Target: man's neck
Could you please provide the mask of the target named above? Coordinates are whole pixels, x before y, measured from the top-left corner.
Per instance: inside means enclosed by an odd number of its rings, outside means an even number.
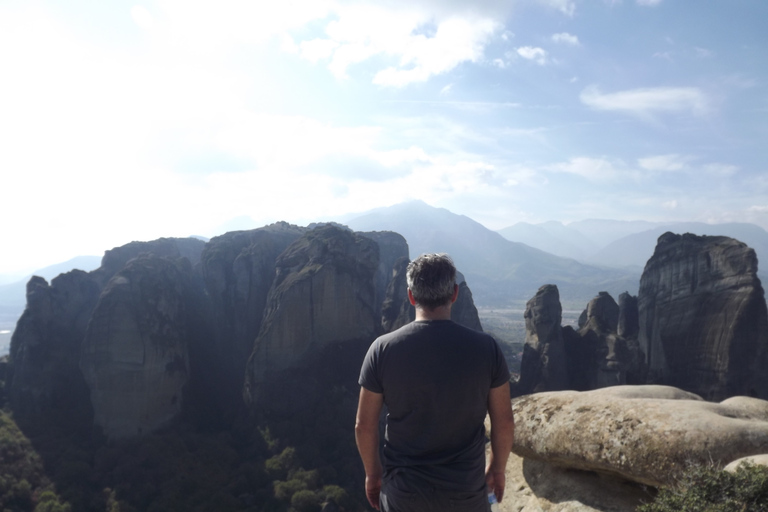
[[[422,307],[417,307],[415,311],[415,320],[418,321],[447,320],[451,320],[451,305],[441,306],[430,310]]]

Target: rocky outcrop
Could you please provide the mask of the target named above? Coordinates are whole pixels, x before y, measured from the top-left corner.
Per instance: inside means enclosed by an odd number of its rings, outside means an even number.
[[[99,268],[91,273],[92,277],[98,280],[102,287],[132,259],[142,254],[152,254],[159,257],[164,257],[172,260],[186,258],[194,268],[200,261],[201,254],[205,245],[204,241],[194,238],[161,238],[153,241],[143,242],[136,241],[106,251]]]
[[[289,246],[278,259],[276,265],[276,276],[269,294],[263,323],[247,367],[245,397],[252,402],[255,398],[256,388],[272,375],[306,366],[313,360],[312,356],[331,346],[356,341],[368,343],[379,333],[380,312],[375,309],[374,277],[379,265],[379,253],[377,244],[369,238],[329,225],[309,232]]]
[[[279,223],[254,230],[228,233],[206,243],[196,239],[162,239],[150,242],[134,242],[106,252],[100,268],[89,273],[74,271],[55,278],[51,285],[39,277],[29,282],[28,307],[14,334],[5,389],[15,411],[34,420],[54,411],[56,417],[77,416],[84,431],[98,424],[109,438],[131,437],[152,431],[181,416],[215,429],[235,417],[244,395],[253,399],[252,389],[262,386],[270,403],[253,400],[250,405],[290,415],[301,409],[307,417],[333,410],[334,391],[355,389],[361,360],[372,339],[384,332],[382,311],[396,311],[391,322],[406,323],[412,313],[404,288],[408,248],[403,237],[393,232],[359,234],[335,225],[321,225],[313,229]],[[460,296],[453,311],[460,323],[479,329],[479,319],[468,287],[462,281]]]
[[[746,397],[737,397],[718,403],[705,402],[698,396],[676,388],[661,386],[619,386],[586,392],[564,391],[535,394],[519,398],[513,404],[516,424],[514,452],[522,457],[570,468],[613,474],[632,481],[657,487],[672,484],[691,463],[706,464],[711,462],[724,465],[741,457],[768,452],[768,402]]]
[[[482,332],[483,331],[478,312],[473,299],[472,293],[463,276],[460,272],[457,272],[457,282],[459,287],[459,291],[457,299],[452,306],[451,311],[451,320],[466,327]]]
[[[639,318],[639,341],[648,369],[648,381],[675,386],[694,392],[709,400],[721,400],[727,396],[744,395],[768,398],[768,319],[763,289],[757,275],[757,259],[754,251],[742,243],[729,238],[666,233],[660,237],[654,254],[645,267],[641,280],[638,298]]]
[[[393,270],[397,262],[403,258],[408,258],[409,254],[409,250],[408,245],[404,237],[398,233],[387,231],[360,232],[359,234],[373,240],[379,246],[379,263],[375,275],[375,297],[374,301],[376,311],[382,311],[383,304],[387,297],[388,286],[393,277]]]
[[[600,292],[598,296],[591,300],[587,307],[584,323],[579,330],[580,342],[586,364],[573,369],[573,374],[580,373],[576,380],[583,383],[583,387],[576,388],[582,390],[598,389],[609,386],[622,385],[627,383],[627,373],[633,357],[628,340],[618,334],[620,316],[620,307],[608,293]]]
[[[391,279],[387,287],[384,300],[382,306],[381,320],[383,332],[391,332],[407,324],[415,319],[415,309],[410,303],[407,294],[408,287],[406,275],[409,262],[408,256],[400,258],[396,261],[393,267]]]
[[[535,296],[527,302],[524,314],[526,335],[521,364],[521,375],[519,381],[512,383],[513,395],[517,396],[536,392],[567,389],[570,385],[562,327],[562,310],[557,287],[553,285],[545,285],[540,288]]]
[[[188,347],[190,316],[189,298],[194,294],[189,263],[185,266],[165,258],[152,255],[142,255],[132,260],[108,282],[94,310],[84,339],[80,367],[89,388],[95,423],[111,438],[130,437],[153,431],[169,422],[180,413],[184,397],[183,390],[189,379],[189,354]]]
[[[279,255],[293,242],[305,233],[308,229],[282,222],[254,230],[232,232],[212,238],[206,245],[201,255],[202,273],[210,303],[215,341],[210,345],[204,358],[207,362],[206,367],[200,370],[209,372],[211,379],[222,387],[222,392],[230,406],[241,397],[246,364],[260,329],[269,291],[275,276],[275,263]]]
[[[74,270],[54,278],[50,285],[41,277],[32,277],[27,285],[27,307],[18,322],[12,338],[6,384],[6,391],[11,407],[17,415],[31,419],[54,416],[60,421],[88,422],[92,416],[88,396],[88,390],[79,369],[80,348],[91,313],[97,302],[100,290],[97,281],[84,271]]]
[[[568,389],[582,391],[629,383],[641,383],[642,377],[637,367],[642,359],[636,340],[620,335],[619,331],[632,333],[633,318],[637,317],[632,296],[622,294],[621,308],[608,293],[602,292],[590,302],[580,318],[578,331],[569,326],[561,327],[562,313],[557,286],[545,285],[539,289],[535,297],[528,302],[524,316],[526,323],[526,340],[523,351],[520,379],[512,384],[512,395],[519,396],[535,392],[564,390]]]

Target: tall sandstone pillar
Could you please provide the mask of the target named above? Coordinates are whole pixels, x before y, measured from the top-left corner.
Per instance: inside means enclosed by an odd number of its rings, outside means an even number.
[[[695,393],[709,400],[719,401],[731,396],[740,395],[768,398],[768,314],[763,289],[757,274],[757,258],[754,250],[739,241],[727,237],[680,235],[667,232],[660,237],[653,256],[648,262],[641,278],[638,300],[639,316],[639,343],[646,356],[649,382],[670,385]]]

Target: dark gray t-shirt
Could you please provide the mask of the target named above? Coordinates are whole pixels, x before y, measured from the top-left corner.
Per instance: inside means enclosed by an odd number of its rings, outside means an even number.
[[[381,336],[372,343],[364,360],[359,381],[360,385],[373,392],[382,393],[388,410],[383,456],[386,476],[394,472],[405,471],[426,480],[437,488],[465,491],[478,491],[484,487],[485,445],[485,420],[490,389],[507,383],[510,375],[505,360],[497,343],[491,336],[467,328],[448,320],[415,321],[391,333]]]

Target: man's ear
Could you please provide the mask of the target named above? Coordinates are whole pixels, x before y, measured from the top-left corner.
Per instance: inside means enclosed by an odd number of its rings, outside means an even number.
[[[451,303],[455,303],[455,302],[457,299],[459,292],[459,288],[458,284],[455,284],[454,286],[454,290],[453,295],[451,301]]]
[[[415,306],[416,304],[416,302],[413,296],[412,292],[410,288],[408,288],[407,292],[409,301],[411,305]]]

